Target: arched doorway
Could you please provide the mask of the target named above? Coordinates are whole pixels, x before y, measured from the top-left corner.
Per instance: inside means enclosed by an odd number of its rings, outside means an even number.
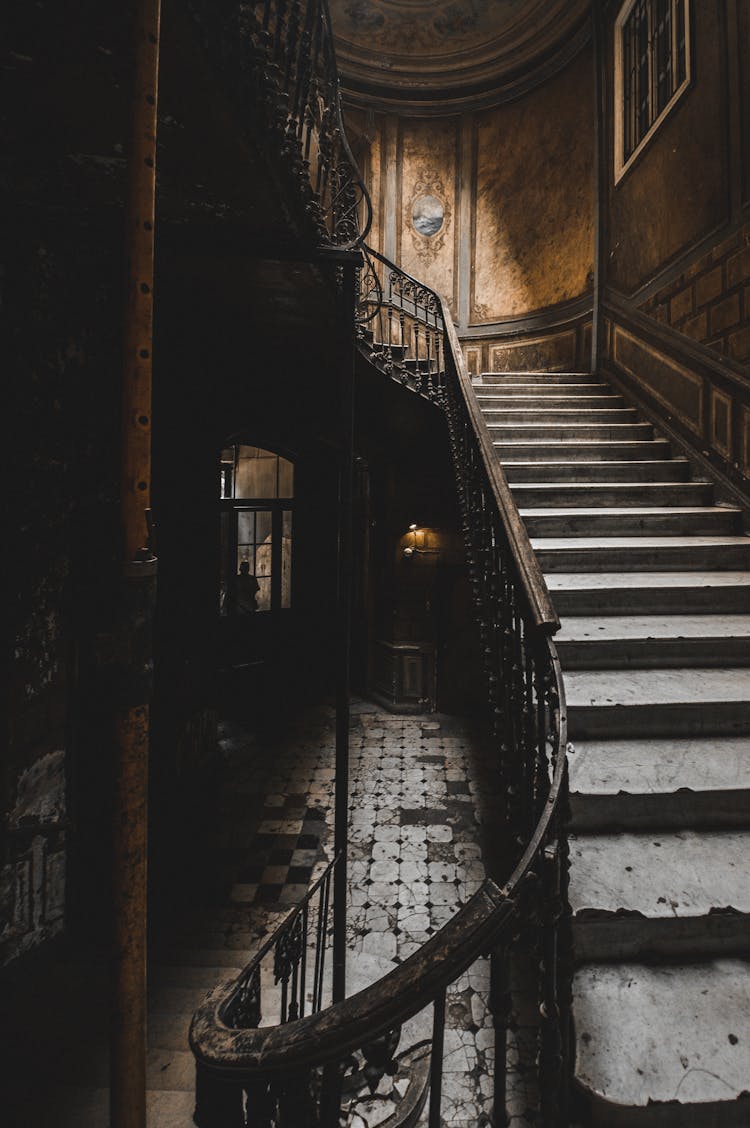
[[[229,618],[268,613],[274,616],[292,609],[294,481],[294,466],[291,460],[274,451],[248,444],[237,442],[222,449],[220,468],[221,542],[221,567],[219,597],[220,616]]]
[[[225,668],[266,663],[283,650],[287,642],[294,604],[294,544],[295,470],[293,461],[277,451],[238,440],[223,446],[219,468],[220,556],[218,601],[221,665]]]

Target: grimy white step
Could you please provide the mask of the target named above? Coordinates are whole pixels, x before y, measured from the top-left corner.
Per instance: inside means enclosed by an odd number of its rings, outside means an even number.
[[[549,438],[539,442],[518,438],[512,439],[493,439],[493,445],[502,461],[537,462],[619,462],[624,460],[649,461],[669,458],[670,450],[668,441],[663,439],[641,440],[556,440]]]
[[[687,535],[715,535],[730,534],[740,530],[741,510],[717,506],[695,507],[635,507],[599,507],[524,508],[520,510],[530,537],[591,537],[612,535],[618,537],[626,536],[630,532],[641,535],[652,533],[657,536]]]
[[[601,423],[573,422],[555,423],[533,422],[528,423],[488,421],[488,428],[494,440],[500,442],[510,439],[528,442],[535,440],[562,442],[601,442],[607,440],[618,442],[628,441],[635,442],[653,440],[653,427],[647,423]]]
[[[581,961],[597,959],[628,959],[648,954],[701,956],[746,951],[750,942],[750,871],[747,862],[750,845],[750,832],[742,830],[661,832],[652,830],[637,833],[570,835],[571,867],[569,893],[573,921],[576,956]]]
[[[654,615],[593,616],[565,617],[555,639],[563,670],[639,667],[741,666],[750,664],[750,615]]]
[[[669,1124],[677,1128],[746,1128],[750,1123],[750,1041],[747,1016],[750,1012],[750,962],[738,959],[725,959],[675,966],[649,966],[641,963],[595,964],[581,967],[575,974],[573,1011],[577,1034],[576,1073],[578,1083],[590,1097],[591,1128],[652,1128]]]
[[[626,406],[622,396],[608,393],[605,388],[598,394],[590,394],[588,390],[583,394],[569,394],[564,394],[546,394],[542,396],[533,393],[527,394],[520,390],[510,394],[504,390],[500,392],[481,391],[477,393],[476,398],[482,410],[509,409],[537,409],[552,410],[572,408],[578,409],[585,408],[600,410],[608,408],[622,408]]]
[[[501,460],[508,483],[522,482],[528,485],[541,482],[582,483],[649,482],[686,482],[689,476],[689,463],[684,459],[658,458],[654,460],[600,461],[555,461],[541,458],[536,461],[524,461],[515,457]]]
[[[637,414],[633,408],[589,408],[583,407],[541,408],[498,406],[482,404],[482,414],[490,427],[500,424],[510,426],[521,424],[563,425],[572,424],[583,426],[621,424],[638,424]]]
[[[545,578],[557,611],[560,616],[637,614],[711,612],[715,614],[750,613],[750,572],[685,571],[681,572],[549,572]]]
[[[606,831],[750,825],[750,736],[702,738],[645,738],[633,740],[611,740],[579,741],[570,747],[569,761],[572,826],[577,831]]]
[[[538,508],[544,509],[590,507],[595,506],[620,508],[626,507],[709,506],[713,497],[713,487],[710,483],[698,481],[680,482],[568,482],[564,481],[532,482],[511,482],[512,493],[519,508],[526,510]]]
[[[682,536],[579,537],[531,538],[531,543],[537,554],[544,572],[596,572],[616,565],[619,571],[683,571],[691,566],[705,571],[750,569],[750,537],[744,536]]]
[[[565,674],[569,736],[573,743],[580,739],[651,736],[747,735],[750,731],[750,670],[746,668],[699,668],[684,669],[643,669],[570,671]]]
[[[563,384],[599,385],[608,386],[603,382],[587,373],[577,372],[557,372],[553,373],[543,372],[503,372],[499,373],[485,372],[473,381],[475,386],[494,386],[501,385],[506,386],[513,383],[521,383],[538,387],[546,387]]]
[[[710,955],[750,949],[750,539],[741,535],[740,511],[712,505],[713,485],[691,480],[690,467],[628,409],[609,386],[596,379],[551,383],[548,376],[486,376],[477,390],[480,406],[546,577],[563,626],[556,637],[567,693],[572,821],[570,890],[577,961],[600,960],[579,970],[575,981],[576,1081],[590,1098],[583,1116],[595,1127],[750,1128],[750,965],[736,960],[706,964]],[[638,957],[673,961],[668,968],[611,962]]]

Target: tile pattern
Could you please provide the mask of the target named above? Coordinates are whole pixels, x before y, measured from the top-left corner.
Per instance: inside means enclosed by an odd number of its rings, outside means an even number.
[[[490,755],[482,739],[466,724],[450,718],[396,717],[361,703],[353,715],[351,757],[348,945],[352,951],[398,963],[411,955],[455,914],[479,887],[486,873],[483,858],[491,852],[491,830],[498,803]],[[252,826],[246,821],[247,845],[232,861],[237,876],[231,887],[232,919],[225,912],[216,917],[215,930],[224,929],[224,942],[230,948],[275,926],[275,910],[297,902],[306,889],[298,880],[297,861],[310,867],[314,878],[332,854],[333,828],[334,740],[332,710],[323,710],[302,719],[272,752],[237,725],[224,725],[221,744],[234,790],[259,795]],[[456,1128],[489,1124],[494,1036],[486,1001],[489,988],[489,961],[480,960],[448,990],[445,1047],[444,1122]],[[246,918],[242,927],[236,914],[240,909]],[[273,764],[273,773],[263,770],[263,764]]]
[[[189,1128],[195,1066],[186,1040],[191,1017],[207,990],[225,978],[233,978],[326,865],[333,852],[334,710],[323,706],[286,723],[285,731],[261,736],[239,723],[225,723],[221,736],[221,767],[218,793],[206,805],[206,828],[196,828],[196,844],[189,867],[189,896],[175,898],[181,911],[170,910],[149,974],[148,1128]],[[385,968],[409,957],[467,901],[485,876],[485,859],[492,856],[492,829],[498,802],[492,765],[495,760],[469,725],[447,718],[394,717],[361,702],[353,708],[351,747],[351,805],[349,946],[363,965]],[[448,990],[442,1121],[446,1128],[474,1128],[490,1124],[494,1038],[488,1007],[489,963],[482,958]],[[106,1034],[87,1056],[76,1046],[74,1061],[98,1065],[75,1082],[61,1058],[59,1070],[50,1066],[47,1093],[60,1128],[107,1128]],[[525,1122],[526,1094],[519,1088],[520,1124]],[[24,1116],[23,1128],[47,1122]]]

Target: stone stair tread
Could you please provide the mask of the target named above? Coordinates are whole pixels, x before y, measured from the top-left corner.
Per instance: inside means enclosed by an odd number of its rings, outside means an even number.
[[[750,538],[744,535],[734,535],[714,536],[708,535],[686,536],[640,536],[622,537],[601,535],[596,537],[551,537],[531,538],[532,547],[537,551],[544,551],[558,549],[569,549],[604,548],[612,550],[619,548],[695,548],[707,546],[750,546]]]
[[[539,415],[539,422],[553,424],[546,416],[553,415],[562,415],[566,422],[568,417],[574,420],[582,420],[581,425],[590,425],[597,426],[597,423],[590,424],[585,422],[587,415],[602,415],[610,418],[616,415],[625,415],[632,416],[636,415],[634,407],[534,407],[509,406],[504,404],[500,407],[494,407],[482,404],[482,414],[491,418],[491,422],[495,422],[494,415],[508,417],[511,423],[518,422],[518,416],[531,417],[533,421],[533,426],[538,425],[534,417]]]
[[[663,1110],[674,1125],[738,1125],[750,1123],[750,1103],[747,1093],[750,1070],[750,1041],[747,1016],[750,1011],[750,962],[737,959],[719,959],[714,961],[666,966],[651,966],[640,963],[597,964],[580,967],[574,978],[574,1014],[576,1033],[576,1080],[595,1099],[593,1125],[630,1126],[640,1124],[639,1113],[659,1113],[658,1103],[671,1104]],[[709,1119],[718,1105],[728,1106],[729,1119]],[[650,1116],[642,1123],[657,1124]],[[704,1114],[706,1119],[691,1119]]]
[[[741,509],[725,506],[680,506],[674,505],[669,507],[651,506],[632,506],[622,507],[608,506],[586,507],[539,507],[518,509],[521,517],[549,517],[610,516],[615,517],[619,516],[631,518],[641,516],[668,516],[676,513],[685,516],[703,516],[708,514],[737,515],[741,514]]]
[[[576,742],[569,758],[571,792],[584,796],[633,795],[663,795],[680,790],[698,792],[747,790],[750,804],[750,736],[726,737],[707,738],[645,738],[629,740],[587,740]]]
[[[670,485],[678,485],[683,488],[690,487],[700,488],[710,484],[699,480],[676,483],[667,483],[660,481],[651,482],[647,481],[585,482],[548,481],[536,482],[514,481],[511,485],[513,492],[531,490],[549,492],[551,496],[555,491],[563,490],[568,491],[580,491],[584,496],[590,492],[592,488],[612,489],[622,492],[632,489],[651,492],[657,494]],[[607,464],[596,463],[597,467]],[[633,462],[624,464],[632,467]]]
[[[750,571],[721,572],[717,571],[671,572],[635,572],[624,572],[568,573],[564,572],[551,573],[545,577],[550,592],[561,591],[598,589],[609,590],[613,588],[673,588],[750,586]]]
[[[750,639],[750,614],[724,615],[680,615],[655,615],[569,616],[564,619],[560,630],[556,636],[556,641],[590,640],[605,637],[611,640],[620,639],[624,640],[650,638],[664,639],[675,638],[714,638],[741,637]]]
[[[589,372],[573,371],[556,371],[552,372],[543,370],[510,370],[501,372],[484,371],[479,374],[479,379],[504,380],[510,378],[520,378],[525,379],[534,378],[551,383],[570,378],[575,378],[584,382],[596,380]]]
[[[596,460],[590,463],[582,462],[577,464],[575,469],[579,470],[585,467],[590,467],[606,475],[607,467],[616,467],[633,472],[641,466],[663,469],[665,464],[671,464],[681,467],[687,466],[687,459],[659,459],[657,460]],[[529,461],[514,459],[502,459],[502,467],[522,467],[535,470],[547,467],[556,471],[567,470],[571,469],[571,462],[566,460],[547,460]]]
[[[571,437],[578,441],[586,441],[585,435],[595,432],[612,432],[614,442],[619,441],[624,436],[638,432],[643,434],[652,432],[651,424],[642,422],[610,423],[584,422],[579,423],[567,421],[562,423],[540,421],[522,422],[512,420],[507,422],[490,421],[487,425],[493,431],[512,429],[522,435],[526,432],[541,432],[543,438],[554,437],[552,433],[563,430],[571,433]],[[593,439],[600,442],[609,439],[609,433],[598,438],[594,434]]]
[[[590,385],[582,385],[583,391],[571,394],[570,390],[575,385],[568,385],[564,392],[557,392],[551,396],[546,395],[540,399],[538,393],[508,392],[505,388],[495,392],[479,390],[475,396],[480,405],[499,403],[516,407],[522,402],[530,407],[543,403],[544,407],[539,410],[547,410],[551,401],[580,408],[581,403],[590,400],[596,409],[609,406],[620,407],[624,402],[623,397],[610,391],[603,385],[599,385],[603,390],[597,394]]]
[[[704,917],[727,910],[744,915],[750,914],[750,872],[747,861],[750,850],[750,833],[742,830],[659,832],[652,830],[638,833],[571,835],[570,903],[574,916],[628,913],[655,920]]]
[[[713,703],[743,703],[750,700],[750,670],[745,668],[709,668],[694,667],[682,669],[657,669],[595,670],[568,671],[565,676],[567,707],[627,705],[647,706],[688,704],[692,706]]]

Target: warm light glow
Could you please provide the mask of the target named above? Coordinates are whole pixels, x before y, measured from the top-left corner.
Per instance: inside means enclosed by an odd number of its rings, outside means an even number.
[[[408,530],[413,532],[417,530],[418,526],[417,524],[410,524],[409,528],[410,529]]]

